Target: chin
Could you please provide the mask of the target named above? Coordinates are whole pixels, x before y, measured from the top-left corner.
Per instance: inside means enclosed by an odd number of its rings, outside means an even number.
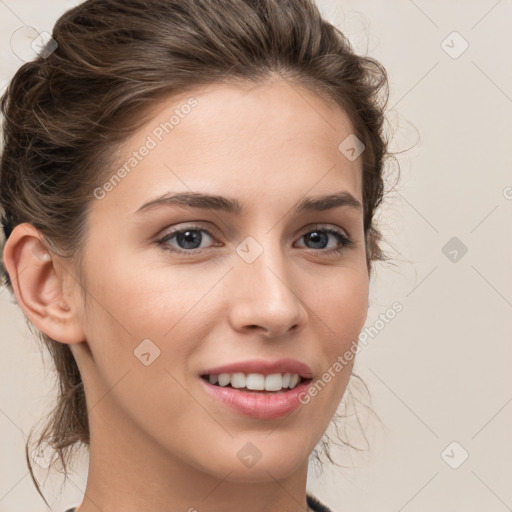
[[[286,478],[292,475],[305,464],[307,468],[309,453],[305,448],[304,438],[299,439],[295,442],[280,435],[277,431],[272,433],[268,431],[254,436],[251,441],[247,438],[241,441],[233,441],[233,448],[223,449],[217,456],[213,456],[208,462],[216,461],[208,472],[224,478],[229,474],[226,479],[232,482],[265,483]],[[275,435],[274,443],[270,440]]]

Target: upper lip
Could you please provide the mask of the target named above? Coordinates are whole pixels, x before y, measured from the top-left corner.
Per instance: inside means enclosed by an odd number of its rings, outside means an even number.
[[[201,372],[201,375],[219,375],[225,373],[229,374],[236,373],[256,373],[266,375],[281,373],[297,374],[304,379],[312,378],[312,371],[309,366],[296,360],[287,358],[273,361],[263,360],[264,359],[242,361],[207,369]]]

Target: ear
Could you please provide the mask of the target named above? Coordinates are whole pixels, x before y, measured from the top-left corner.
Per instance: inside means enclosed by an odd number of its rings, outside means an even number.
[[[28,223],[22,223],[15,227],[6,242],[4,250],[4,265],[9,275],[16,298],[18,303],[29,320],[40,330],[53,339],[65,343],[78,343],[85,340],[84,333],[78,319],[77,310],[78,304],[69,303],[64,296],[63,276],[65,271],[57,265],[60,261],[56,254],[48,250],[43,242],[44,238],[34,226]]]

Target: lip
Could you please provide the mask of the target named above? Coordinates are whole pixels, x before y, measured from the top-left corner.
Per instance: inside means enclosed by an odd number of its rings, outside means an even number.
[[[267,375],[278,373],[286,373],[297,374],[304,379],[311,379],[313,375],[311,368],[305,364],[293,359],[287,358],[274,361],[270,361],[261,359],[236,362],[213,368],[206,369],[199,374],[202,375],[219,375],[223,373],[246,373],[257,373]]]
[[[203,378],[199,378],[207,393],[216,400],[222,403],[234,411],[255,419],[264,419],[269,420],[279,418],[287,415],[299,408],[304,403],[300,401],[300,396],[305,393],[312,380],[303,381],[294,388],[287,391],[275,392],[242,391],[238,389],[229,387],[221,387],[212,384]]]

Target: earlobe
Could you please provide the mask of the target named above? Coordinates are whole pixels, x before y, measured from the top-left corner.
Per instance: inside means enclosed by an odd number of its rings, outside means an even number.
[[[15,227],[6,242],[4,253],[4,264],[9,275],[17,301],[27,317],[37,328],[53,339],[65,343],[77,343],[84,341],[85,337],[76,313],[77,305],[70,303],[63,293],[64,286],[62,280],[63,272],[57,272],[58,256],[50,251],[42,241],[43,237],[35,227],[28,223],[24,223]]]

